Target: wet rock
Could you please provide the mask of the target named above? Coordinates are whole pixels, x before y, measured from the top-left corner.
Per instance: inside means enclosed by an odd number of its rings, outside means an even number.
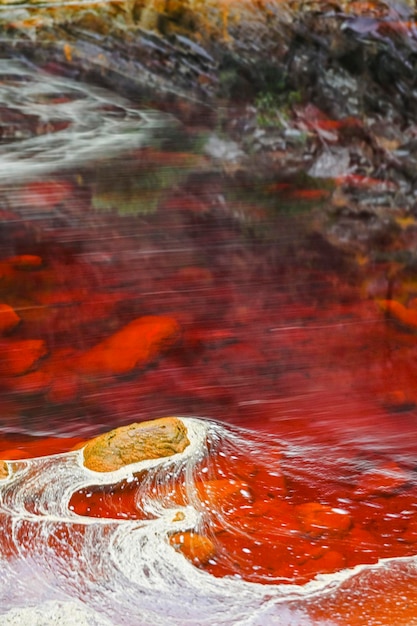
[[[378,548],[379,550],[378,539],[372,533],[367,530],[356,525],[354,525],[346,536],[345,539],[346,543],[349,547],[349,551],[348,558],[352,560],[355,565],[358,562],[375,562],[378,558]]]
[[[229,162],[239,161],[245,155],[237,143],[233,141],[227,141],[215,135],[212,135],[207,142],[204,149],[206,154],[214,159],[221,161],[231,161]]]
[[[350,514],[346,511],[315,502],[309,502],[296,507],[297,512],[303,531],[314,537],[318,537],[326,533],[334,535],[343,534],[347,532],[352,524],[352,520]]]
[[[47,348],[44,340],[32,339],[30,340],[23,340],[7,341],[5,340],[1,342],[2,358],[0,373],[6,376],[15,376],[24,374],[34,368],[39,360],[47,354]]]
[[[323,150],[314,162],[308,173],[311,177],[318,178],[334,178],[348,174],[350,161],[350,154],[348,149],[344,148],[333,148]]]
[[[300,573],[305,574],[314,573],[315,575],[335,572],[344,568],[346,563],[346,558],[339,552],[335,550],[326,550],[322,557],[308,561],[304,566],[300,568]]]
[[[176,342],[179,336],[180,328],[178,322],[173,318],[166,316],[145,316],[132,321],[113,335],[95,346],[82,355],[77,362],[78,369],[83,373],[93,375],[119,375],[128,373],[135,368],[143,366],[151,362],[165,350]]]
[[[8,466],[7,465],[4,461],[0,461],[0,480],[7,478],[9,474]]]
[[[393,320],[410,331],[417,332],[417,308],[413,308],[407,307],[400,302],[393,300],[380,299],[377,302],[383,312]]]
[[[417,520],[413,517],[412,517],[409,522],[406,529],[401,535],[402,540],[407,543],[416,543],[417,541]]]
[[[0,333],[5,333],[11,330],[16,326],[17,326],[20,321],[19,317],[16,313],[13,308],[6,304],[0,304]]]
[[[338,119],[348,116],[357,116],[361,110],[361,103],[358,96],[360,92],[358,81],[347,72],[340,68],[336,70],[332,68],[323,74],[319,80],[319,86],[320,96],[318,99],[319,106],[322,100],[327,105],[326,108],[330,114]]]
[[[202,499],[202,505],[210,510],[233,506],[238,507],[252,502],[253,498],[248,484],[239,480],[221,479],[197,483],[197,488]]]
[[[177,550],[183,553],[186,558],[196,565],[202,565],[208,562],[215,554],[215,548],[213,543],[210,539],[192,531],[174,533],[170,538],[170,544]]]
[[[355,493],[355,497],[384,496],[392,496],[399,490],[405,487],[411,481],[411,476],[395,462],[388,462],[373,469],[363,475],[356,488]]]
[[[88,469],[99,472],[115,471],[131,463],[171,456],[184,451],[189,444],[186,427],[180,419],[172,417],[168,417],[140,423],[134,423],[128,426],[122,427],[101,435],[87,443],[84,449],[84,464]]]

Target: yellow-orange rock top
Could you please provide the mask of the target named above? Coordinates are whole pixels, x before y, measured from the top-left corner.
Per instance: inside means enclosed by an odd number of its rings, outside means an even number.
[[[187,429],[180,419],[173,417],[167,417],[140,423],[136,423],[110,431],[91,440],[84,446],[84,464],[88,469],[99,472],[108,472],[117,470],[129,464],[137,462],[165,457],[182,452],[190,443],[187,436]]]
[[[105,374],[122,375],[137,367],[143,366],[153,360],[166,348],[170,346],[177,340],[180,330],[179,324],[175,319],[168,316],[144,316],[131,322],[111,336],[84,353],[78,360],[78,368],[82,373],[97,375]]]
[[[6,463],[5,462],[0,460],[0,479],[4,479],[8,477],[9,473],[8,467]]]

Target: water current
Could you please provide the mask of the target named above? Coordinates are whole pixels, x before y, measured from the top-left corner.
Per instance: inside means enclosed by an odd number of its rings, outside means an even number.
[[[363,276],[317,236],[307,202],[290,193],[292,180],[274,201],[270,178],[239,178],[233,167],[239,148],[207,124],[185,128],[174,115],[138,105],[108,91],[17,59],[0,62],[0,191],[2,218],[0,273],[1,302],[15,312],[3,307],[1,386],[0,458],[5,459],[7,474],[0,481],[0,625],[195,626],[209,625],[272,626],[417,625],[416,546],[417,541],[415,412],[416,336],[389,321],[378,304],[389,282],[384,272]],[[82,446],[88,438],[118,426],[166,415],[181,415],[191,444],[175,456],[131,464],[113,472],[95,472],[84,466]],[[128,356],[138,336],[119,342],[119,332],[134,320],[174,329],[165,345]],[[182,552],[187,540],[198,542],[196,558]]]

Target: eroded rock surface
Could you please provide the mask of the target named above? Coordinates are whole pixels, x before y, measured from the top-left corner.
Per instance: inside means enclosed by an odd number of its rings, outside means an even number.
[[[126,465],[137,462],[165,457],[182,452],[190,443],[187,436],[187,429],[180,419],[173,417],[168,417],[121,427],[99,436],[88,442],[84,449],[84,464],[88,469],[99,472],[115,471]]]
[[[4,461],[0,461],[0,479],[4,479],[8,477],[9,473],[9,471],[7,465]]]

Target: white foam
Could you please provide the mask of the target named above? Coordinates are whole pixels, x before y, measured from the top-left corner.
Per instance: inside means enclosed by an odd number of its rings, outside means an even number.
[[[105,617],[81,605],[74,602],[49,601],[35,607],[20,609],[13,609],[7,612],[8,613],[0,617],[0,622],[1,626],[83,626],[112,626],[112,622],[108,621]]]
[[[38,125],[52,126],[59,123],[63,126],[54,132],[31,135],[29,131],[16,130],[19,134],[0,146],[0,183],[20,182],[26,178],[35,178],[41,175],[76,166],[84,165],[96,160],[106,159],[153,144],[162,128],[167,132],[169,128],[177,127],[178,123],[173,116],[154,110],[137,110],[126,100],[110,91],[63,77],[51,75],[22,61],[0,59],[0,104],[14,111],[17,116],[26,116],[28,128],[35,123],[28,121],[35,116],[38,120]],[[61,100],[60,96],[68,96],[68,102]],[[115,115],[114,110],[119,110],[121,114]]]
[[[351,578],[383,568],[390,568],[392,561],[414,569],[414,559],[388,559],[372,566],[361,566],[332,575],[321,575],[304,586],[251,583],[236,577],[217,578],[195,567],[169,544],[168,537],[171,532],[199,529],[203,510],[197,499],[194,479],[196,466],[209,463],[208,445],[222,440],[230,448],[245,445],[252,452],[266,447],[247,433],[233,432],[215,423],[189,418],[182,418],[187,428],[190,444],[183,452],[172,457],[137,463],[110,473],[91,472],[82,465],[82,451],[23,461],[8,462],[12,473],[0,486],[0,521],[9,540],[0,544],[0,624],[66,624],[71,611],[77,616],[76,624],[135,626],[192,626],[219,625],[264,626],[285,625],[302,626],[310,624],[305,607],[309,600],[332,592]],[[135,476],[141,475],[138,503],[146,515],[144,520],[102,519],[79,516],[69,509],[69,501],[74,491],[93,485],[107,485]],[[182,507],[159,492],[159,486],[167,479],[173,483],[184,479],[189,502]]]

